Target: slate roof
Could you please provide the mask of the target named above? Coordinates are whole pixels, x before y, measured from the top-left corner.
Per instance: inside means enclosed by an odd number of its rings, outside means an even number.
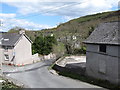
[[[95,44],[107,44],[120,45],[120,31],[119,26],[118,26],[120,22],[116,21],[116,22],[103,23],[98,26],[92,33],[84,42],[84,43]]]
[[[14,46],[17,42],[21,38],[22,34],[18,34],[18,33],[3,33],[1,34],[2,35],[2,37],[0,37],[0,39],[2,43],[2,46]],[[30,40],[31,43],[31,40],[25,35],[28,40]],[[4,38],[2,39],[2,38]],[[1,39],[2,39],[2,40]],[[4,40],[3,40],[4,39]]]

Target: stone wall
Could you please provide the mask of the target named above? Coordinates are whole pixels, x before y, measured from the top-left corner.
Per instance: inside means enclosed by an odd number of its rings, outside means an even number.
[[[67,65],[64,67],[62,67],[56,64],[54,65],[53,69],[57,71],[62,72],[72,73],[80,75],[85,75],[86,68],[84,67],[82,67],[83,62],[82,64],[81,62],[81,66],[79,63],[79,66],[78,66],[74,64],[75,65],[71,64]]]

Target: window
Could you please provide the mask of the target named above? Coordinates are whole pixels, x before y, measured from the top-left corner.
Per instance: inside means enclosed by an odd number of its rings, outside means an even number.
[[[8,61],[9,59],[9,55],[5,54],[4,57],[5,55],[5,60]]]
[[[8,51],[8,47],[6,47],[4,48],[6,52]]]
[[[105,59],[101,59],[100,61],[99,59],[99,72],[103,74],[107,73],[106,72],[106,63]]]
[[[100,45],[99,48],[99,52],[103,52],[106,53],[106,45],[102,44],[104,45]]]

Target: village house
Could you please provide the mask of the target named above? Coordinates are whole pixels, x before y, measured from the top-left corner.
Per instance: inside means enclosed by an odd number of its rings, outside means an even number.
[[[2,52],[0,57],[2,58],[2,63],[9,64],[18,65],[29,64],[33,62],[32,59],[32,52],[31,48],[32,42],[27,35],[26,35],[24,30],[22,30],[18,33],[4,33],[0,34],[2,35],[0,38],[1,42],[0,46],[1,44],[0,52]]]
[[[84,44],[85,42],[87,47],[86,56],[86,71],[87,75],[98,79],[107,80],[111,82],[111,83],[120,84],[120,52],[119,54],[120,50],[120,38],[119,33],[120,35],[120,30],[118,26],[119,21],[118,23],[117,21],[115,22],[115,21],[113,22],[103,23],[98,26],[92,33],[84,42]]]

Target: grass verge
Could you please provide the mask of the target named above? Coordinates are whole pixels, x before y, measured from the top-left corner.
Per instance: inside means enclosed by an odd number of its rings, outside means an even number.
[[[51,70],[55,64],[54,62],[53,64],[48,67],[48,70]]]
[[[12,82],[7,81],[9,80],[4,80],[6,81],[2,82],[2,89],[0,90],[9,90],[7,89],[16,90],[21,90],[22,88],[16,85]]]
[[[112,85],[109,81],[105,80],[97,79],[89,77],[76,74],[72,72],[59,72],[58,70],[58,74],[63,76],[67,77],[78,80],[89,83],[95,85],[105,88],[112,90],[120,90],[120,86],[113,84]]]

